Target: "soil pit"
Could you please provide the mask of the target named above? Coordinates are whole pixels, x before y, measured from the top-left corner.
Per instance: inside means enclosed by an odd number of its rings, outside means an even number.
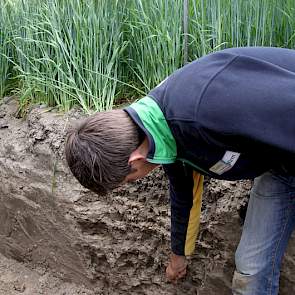
[[[0,273],[0,295],[25,294],[72,294],[149,294],[178,294],[221,295],[230,294],[231,279],[234,268],[234,254],[241,232],[241,220],[237,211],[247,202],[251,183],[247,181],[235,182],[225,182],[206,179],[206,187],[203,198],[201,229],[195,253],[189,260],[189,271],[185,279],[175,285],[166,282],[164,273],[169,253],[169,201],[167,180],[161,168],[155,171],[147,177],[133,184],[126,185],[104,197],[99,197],[80,186],[68,171],[63,154],[63,147],[66,130],[71,120],[82,116],[79,111],[74,110],[67,114],[59,114],[42,106],[32,108],[25,119],[16,119],[17,105],[14,100],[4,99],[0,109]],[[293,237],[284,261],[281,280],[281,295],[295,294],[295,243]]]

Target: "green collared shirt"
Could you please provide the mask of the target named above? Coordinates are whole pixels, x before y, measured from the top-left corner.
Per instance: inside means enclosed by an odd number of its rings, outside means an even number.
[[[149,146],[149,151],[147,157],[147,161],[151,163],[158,164],[170,164],[175,162],[177,155],[177,149],[175,140],[173,136],[165,118],[162,111],[156,102],[150,97],[147,96],[132,104],[128,107],[124,109],[131,117],[134,121],[142,130],[148,138]]]

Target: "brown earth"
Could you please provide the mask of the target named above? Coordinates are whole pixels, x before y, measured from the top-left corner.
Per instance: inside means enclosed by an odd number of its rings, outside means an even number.
[[[189,273],[177,286],[166,282],[164,273],[169,251],[169,204],[167,179],[160,168],[146,178],[132,185],[126,185],[104,197],[99,197],[82,188],[70,174],[63,157],[63,147],[66,130],[71,119],[81,117],[79,112],[74,110],[67,114],[59,114],[42,106],[35,106],[28,114],[26,119],[16,118],[17,106],[15,100],[5,99],[0,107],[0,289],[0,295],[29,294],[85,295],[102,294],[178,294],[221,295],[230,294],[231,277],[234,269],[234,253],[241,231],[241,222],[237,211],[247,200],[251,183],[247,182],[224,182],[207,179],[202,212],[201,230],[195,253],[189,260]],[[293,238],[285,258],[282,273],[280,295],[295,294],[295,243]]]

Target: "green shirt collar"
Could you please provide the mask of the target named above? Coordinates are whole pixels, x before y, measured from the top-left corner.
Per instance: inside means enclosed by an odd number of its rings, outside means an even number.
[[[132,104],[125,109],[137,125],[141,128],[148,138],[149,146],[149,151],[147,156],[147,160],[152,163],[157,164],[167,164],[174,163],[176,159],[177,153],[176,143],[162,111],[156,102],[150,97],[147,96]]]

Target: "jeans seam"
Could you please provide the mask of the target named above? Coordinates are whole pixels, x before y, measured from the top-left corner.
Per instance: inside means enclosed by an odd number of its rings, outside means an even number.
[[[275,268],[275,263],[279,246],[282,240],[284,234],[286,230],[288,222],[290,218],[290,214],[289,213],[287,217],[285,217],[285,219],[284,226],[277,244],[272,256],[272,266],[271,279],[269,285],[269,290],[268,294],[271,295],[273,283],[273,280]],[[290,204],[287,208],[286,212],[290,212],[290,208],[291,206]],[[289,196],[291,195],[289,192]]]
[[[260,199],[280,199],[283,193],[284,194],[288,194],[289,197],[290,195],[295,194],[295,192],[293,190],[289,191],[275,192],[269,192],[269,194],[265,196],[265,194],[260,193],[254,190],[252,190],[252,194],[256,195],[254,196]]]

